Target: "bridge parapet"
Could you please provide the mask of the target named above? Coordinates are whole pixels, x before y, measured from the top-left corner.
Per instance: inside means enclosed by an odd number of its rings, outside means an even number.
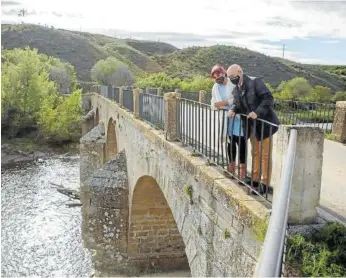
[[[120,197],[126,204],[128,211],[127,225],[128,229],[128,242],[122,257],[122,262],[127,268],[122,270],[130,274],[135,268],[139,271],[167,269],[168,265],[179,268],[185,265],[179,241],[185,245],[185,256],[193,276],[251,276],[260,252],[267,226],[271,205],[264,199],[258,196],[250,195],[233,181],[226,177],[220,168],[209,164],[207,159],[198,155],[189,148],[176,141],[179,137],[177,121],[178,105],[177,93],[165,94],[164,132],[137,118],[141,115],[138,106],[134,104],[134,114],[127,111],[116,103],[96,94],[91,96],[91,103],[94,110],[98,111],[100,123],[112,124],[115,130],[105,127],[103,141],[99,145],[104,147],[95,148],[84,136],[81,141],[81,160],[90,161],[81,165],[81,173],[90,177],[98,176],[96,167],[107,162],[108,138],[116,138],[116,152],[124,152],[126,156],[126,170],[128,177],[128,191],[123,191],[123,194],[128,194],[127,199]],[[103,248],[106,244],[118,240],[115,235],[108,237],[101,228],[97,237],[101,242],[96,248]],[[97,194],[90,189],[98,188],[90,184],[82,189],[91,193],[83,201],[83,207],[90,203]],[[99,257],[98,261],[104,260],[104,264],[98,264],[103,269],[119,263],[112,261],[112,257]],[[94,148],[93,152],[100,153],[96,164],[93,156],[87,157],[91,152],[84,152],[89,148]],[[285,137],[280,135],[278,141],[283,154]],[[147,182],[141,194],[136,194],[136,188],[141,188],[143,179]],[[301,168],[306,167],[303,161],[309,156],[302,156],[298,161]],[[308,173],[302,181],[297,182],[298,186],[303,186],[308,179]],[[150,242],[160,243],[161,247],[150,248]],[[310,174],[319,164],[314,162],[309,168]],[[305,145],[301,145],[301,152],[311,151]],[[150,228],[145,219],[154,219]],[[316,153],[316,160],[321,150],[312,148]],[[139,97],[136,92],[133,99],[135,104]],[[113,223],[104,223],[107,227],[117,222],[107,219]],[[165,226],[173,225],[174,222],[176,226],[165,230]],[[308,194],[299,200],[306,202]],[[91,236],[90,227],[87,223],[84,229],[89,230]],[[135,204],[141,204],[142,209],[137,209]],[[176,253],[171,250],[174,246],[178,248]],[[313,186],[318,188],[318,178]],[[145,197],[146,193],[157,198]],[[170,234],[172,232],[172,243],[169,242]],[[311,132],[305,136],[316,136]],[[177,237],[176,231],[179,231],[181,238]],[[143,197],[141,201],[137,199],[139,195]],[[172,254],[170,264],[168,254]],[[107,254],[101,250],[98,254]],[[163,216],[162,211],[168,212]],[[116,137],[109,134],[115,133]],[[93,210],[98,210],[97,205]]]

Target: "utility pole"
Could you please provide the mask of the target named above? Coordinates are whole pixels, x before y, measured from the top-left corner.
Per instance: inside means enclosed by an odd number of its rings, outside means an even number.
[[[284,58],[285,46],[285,44],[283,44],[283,47],[282,58]]]

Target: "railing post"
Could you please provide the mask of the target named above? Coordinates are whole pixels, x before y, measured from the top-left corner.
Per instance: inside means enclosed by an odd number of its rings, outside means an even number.
[[[332,129],[332,134],[334,134],[335,135],[337,140],[345,144],[346,140],[346,101],[337,101],[336,104],[334,117]]]
[[[123,106],[124,102],[124,98],[123,87],[119,87],[119,105],[122,106]]]
[[[157,96],[163,96],[163,92],[162,88],[157,88]]]
[[[323,161],[324,139],[324,133],[322,129],[318,127],[308,126],[288,126],[282,125],[277,133],[276,144],[273,154],[275,154],[275,159],[274,172],[276,173],[275,180],[274,195],[273,199],[274,201],[279,190],[281,177],[284,172],[284,162],[289,140],[290,129],[297,129],[297,139],[295,163],[292,184],[288,217],[288,222],[292,224],[303,224],[314,223],[317,219],[317,206],[319,205],[321,186],[322,167]]]
[[[135,118],[139,118],[139,114],[140,96],[141,90],[137,88],[133,90],[133,104],[134,112],[133,110]]]
[[[147,87],[145,90],[146,94],[149,94],[150,92],[150,88]]]
[[[200,90],[202,91],[199,91],[199,102],[201,103],[205,103],[206,93],[204,90]]]
[[[171,92],[173,93],[165,93],[164,96],[164,107],[165,111],[164,126],[164,130],[166,135],[166,139],[169,141],[176,141],[179,139],[178,134],[178,126],[177,117],[179,101],[180,94],[179,93],[175,93]]]

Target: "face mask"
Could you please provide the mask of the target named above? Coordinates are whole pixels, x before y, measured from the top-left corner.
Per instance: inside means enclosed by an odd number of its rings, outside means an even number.
[[[238,85],[240,80],[240,78],[241,77],[237,76],[233,78],[230,78],[230,80],[234,85]]]
[[[220,77],[215,80],[217,82],[215,83],[222,84],[223,84],[225,79],[225,77],[221,76],[223,77]]]

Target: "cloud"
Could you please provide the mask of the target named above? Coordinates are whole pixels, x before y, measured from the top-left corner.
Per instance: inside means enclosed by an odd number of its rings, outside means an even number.
[[[16,6],[21,4],[20,2],[14,1],[1,1],[1,5],[2,7],[9,6]]]
[[[26,0],[21,2],[23,7],[29,10],[35,10],[38,14],[19,19],[32,23],[40,22],[61,28],[83,30],[101,30],[105,33],[136,38],[157,40],[169,42],[179,47],[184,47],[192,45],[229,44],[245,47],[273,56],[281,56],[281,46],[274,46],[265,42],[279,42],[283,40],[304,40],[314,37],[320,38],[324,41],[337,41],[346,39],[346,1],[297,1],[243,0],[234,5],[234,0],[226,0],[220,5],[216,5],[207,0],[191,1],[184,0],[166,1],[163,6],[160,0],[141,0],[123,1],[101,0],[97,1],[67,0],[54,1],[38,0]],[[310,59],[311,57],[303,57],[301,53],[293,52],[286,53],[296,59]],[[3,10],[4,20],[17,20],[13,14],[7,12]]]
[[[340,43],[340,40],[324,40],[326,41],[322,41],[322,43],[329,44],[335,44]]]

